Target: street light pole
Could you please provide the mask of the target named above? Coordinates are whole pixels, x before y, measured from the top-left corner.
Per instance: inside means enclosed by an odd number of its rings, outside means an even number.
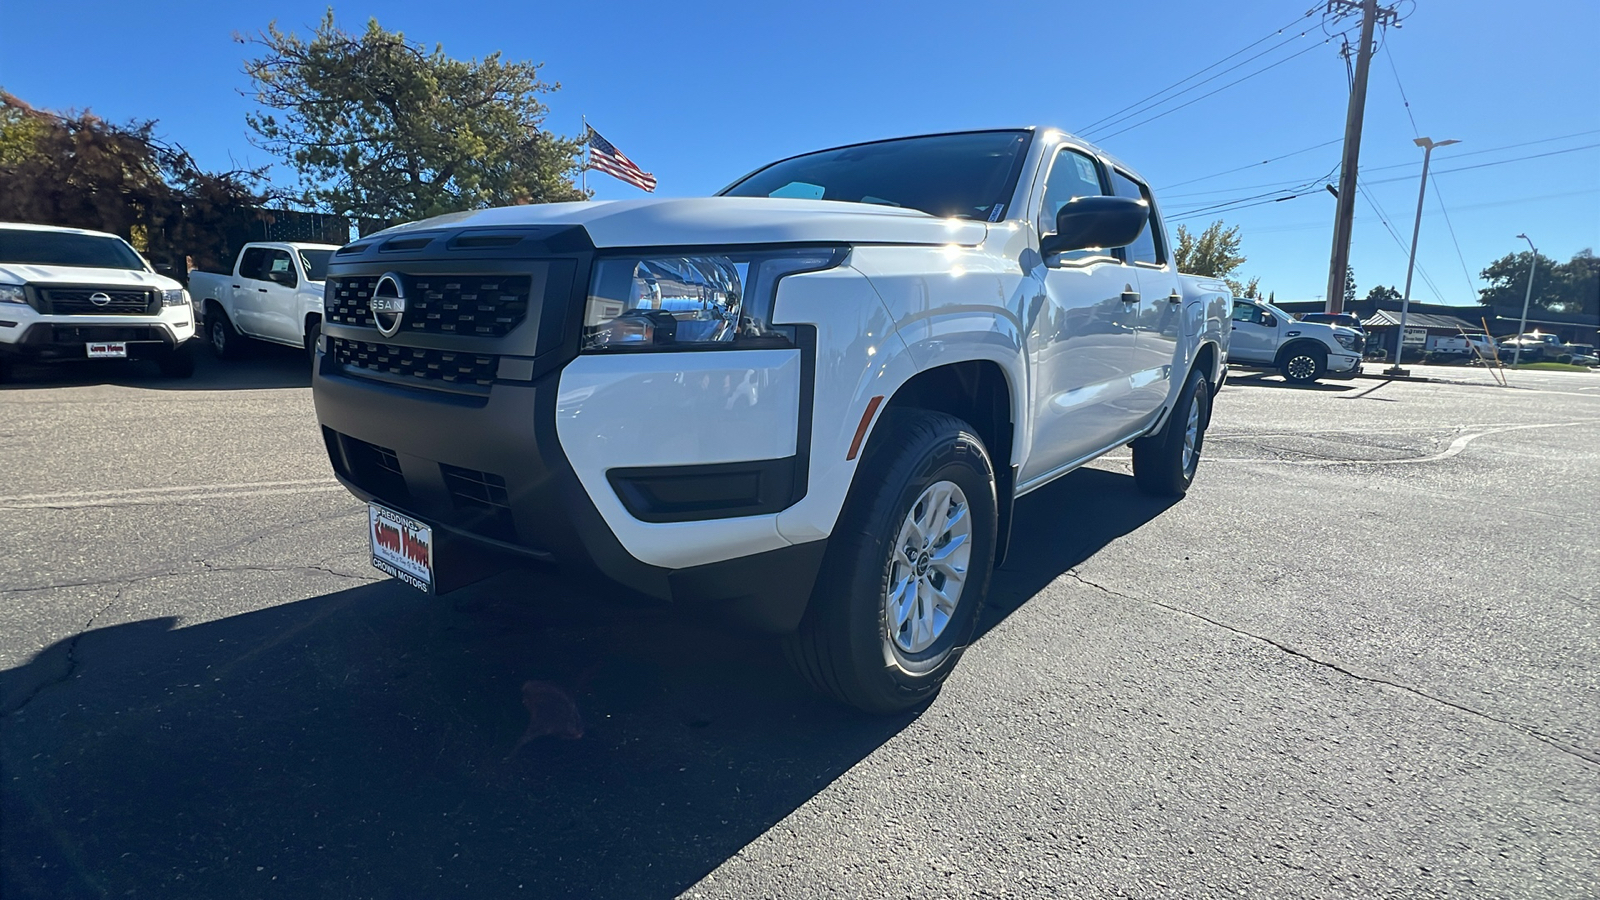
[[[1404,347],[1410,294],[1412,286],[1414,268],[1432,149],[1451,145],[1461,142],[1453,139],[1436,142],[1426,137],[1418,137],[1413,141],[1416,145],[1424,148],[1424,158],[1419,195],[1411,245],[1399,327],[1396,342],[1396,351],[1393,365],[1383,373],[1393,376],[1403,376],[1409,374],[1406,370],[1400,368]]]
[[[1514,351],[1513,369],[1519,364],[1523,341],[1522,336],[1526,331],[1526,322],[1536,268],[1538,252],[1532,241],[1524,232],[1516,236],[1527,241],[1532,252],[1532,256],[1525,298]]]

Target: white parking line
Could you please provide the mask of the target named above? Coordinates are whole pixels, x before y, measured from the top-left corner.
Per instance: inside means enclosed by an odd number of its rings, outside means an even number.
[[[331,479],[172,486],[99,491],[41,493],[0,497],[0,509],[59,509],[167,504],[261,496],[321,493],[344,491],[343,487]]]

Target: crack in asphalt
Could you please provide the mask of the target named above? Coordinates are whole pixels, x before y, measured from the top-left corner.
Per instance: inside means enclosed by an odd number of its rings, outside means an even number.
[[[66,647],[66,668],[58,677],[44,681],[37,685],[10,709],[0,711],[0,718],[11,717],[21,712],[40,694],[47,688],[70,681],[75,674],[78,666],[76,652],[79,641],[92,628],[94,623],[119,601],[129,585],[121,585],[115,594],[93,614],[89,618],[70,639]]]
[[[1175,605],[1152,599],[1137,597],[1122,593],[1086,579],[1075,570],[1068,570],[1065,574],[1082,584],[1110,596],[1133,602],[1154,605],[1209,624],[1235,634],[1273,647],[1286,654],[1363,682],[1391,687],[1437,704],[1449,707],[1524,734],[1592,766],[1600,766],[1600,753],[1566,743],[1523,724],[1499,718],[1467,705],[1432,694],[1410,685],[1354,671],[1329,660],[1316,657],[1273,638],[1249,632],[1227,623]]]

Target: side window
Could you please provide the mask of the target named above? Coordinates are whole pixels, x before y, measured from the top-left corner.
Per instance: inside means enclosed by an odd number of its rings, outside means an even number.
[[[1160,237],[1159,224],[1148,190],[1119,171],[1112,171],[1113,192],[1116,196],[1142,200],[1150,206],[1151,212],[1148,226],[1133,243],[1123,250],[1126,262],[1159,265],[1166,263],[1165,249]]]
[[[262,276],[262,280],[272,280],[287,286],[296,286],[298,279],[290,256],[287,251],[277,250],[271,250],[266,269]]]
[[[1071,149],[1062,149],[1058,153],[1047,177],[1037,225],[1040,234],[1055,233],[1056,217],[1061,207],[1077,197],[1104,195],[1098,164],[1089,156]],[[1060,254],[1059,259],[1070,260],[1105,255],[1086,250]]]
[[[258,279],[264,279],[263,264],[265,262],[266,252],[265,248],[253,247],[245,250],[241,258],[238,275],[243,278]]]
[[[1232,316],[1232,321],[1256,324],[1260,322],[1261,314],[1260,309],[1250,303],[1235,301],[1233,305]]]

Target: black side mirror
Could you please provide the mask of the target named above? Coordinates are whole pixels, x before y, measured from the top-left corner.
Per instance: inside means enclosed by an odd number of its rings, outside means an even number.
[[[296,286],[297,282],[296,276],[293,272],[283,271],[273,271],[268,273],[268,279],[283,286],[290,287]]]
[[[1149,208],[1145,201],[1119,197],[1094,196],[1075,198],[1061,207],[1056,218],[1056,233],[1043,236],[1040,241],[1040,251],[1043,256],[1084,249],[1122,247],[1134,243],[1149,221]]]
[[[1260,324],[1269,328],[1275,328],[1278,324],[1276,318],[1271,314],[1263,313]]]

